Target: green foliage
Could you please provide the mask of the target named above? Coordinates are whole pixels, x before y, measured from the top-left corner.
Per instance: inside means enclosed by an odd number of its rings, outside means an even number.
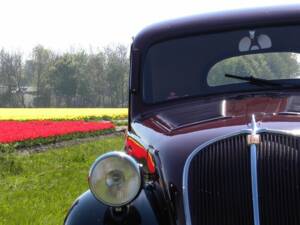
[[[55,96],[60,96],[60,103],[63,99],[66,105],[71,106],[72,97],[75,96],[77,87],[76,76],[76,66],[74,60],[72,56],[66,54],[58,59],[54,64],[54,65],[50,73],[52,87],[55,92]]]
[[[0,158],[0,191],[0,225],[25,225],[40,224],[47,225],[62,224],[67,211],[75,199],[83,192],[88,189],[87,178],[89,167],[98,156],[110,150],[116,150],[121,149],[123,142],[123,137],[111,137],[105,139],[80,145],[58,149],[40,153],[30,154],[24,154],[10,153],[4,160]]]
[[[125,106],[124,101],[126,101],[125,93],[127,93],[127,89],[128,77],[126,74],[128,74],[129,65],[127,60],[126,59],[127,49],[123,46],[119,46],[115,49],[108,48],[105,50],[105,54],[107,57],[107,66],[106,64],[107,78],[108,82],[107,82],[109,90],[113,90],[115,91],[111,92],[112,96],[111,101],[109,105],[118,105],[123,107]]]
[[[128,124],[128,120],[114,120],[113,123],[117,126],[127,126]]]
[[[0,52],[0,94],[1,92],[0,99],[0,106],[11,106],[13,107],[24,106],[24,97],[20,91],[22,86],[24,82],[24,78],[22,75],[22,55],[19,53],[10,53],[2,49]]]
[[[15,149],[14,146],[13,146],[9,144],[0,144],[0,154],[9,153],[14,152]]]
[[[236,80],[224,77],[226,73],[244,76],[253,76],[258,78],[269,79],[281,79],[296,78],[299,74],[299,67],[296,54],[291,53],[264,53],[260,54],[255,54],[242,56],[238,56],[226,59],[220,62],[213,66],[208,76],[208,83],[213,86],[214,86],[232,83],[239,83],[244,82],[240,80]]]
[[[0,179],[6,175],[8,174],[11,175],[16,175],[20,174],[23,170],[21,163],[19,161],[15,160],[15,157],[10,153],[4,152],[6,153],[0,153]]]
[[[128,51],[126,47],[122,45],[114,47],[108,47],[101,51],[87,53],[83,50],[58,54],[39,45],[32,50],[32,57],[22,62],[21,58],[22,54],[12,54],[4,50],[0,51],[0,107],[13,107],[18,106],[25,107],[104,107],[108,106],[113,107],[126,107],[127,103],[128,84],[129,64]],[[26,88],[17,93],[18,87]]]
[[[36,92],[31,93],[35,95],[34,101],[32,106],[43,107],[48,106],[51,101],[51,90],[49,72],[51,67],[54,62],[56,56],[51,51],[46,49],[43,46],[39,45],[33,49],[32,55],[32,59],[27,61],[24,67],[27,68],[25,75],[26,75],[27,85],[31,86],[36,88]]]

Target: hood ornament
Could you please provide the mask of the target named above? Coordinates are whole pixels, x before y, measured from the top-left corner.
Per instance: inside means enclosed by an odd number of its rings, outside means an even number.
[[[259,144],[260,142],[260,136],[261,135],[257,134],[257,125],[255,117],[255,116],[253,113],[251,120],[251,134],[247,135],[247,143],[248,145],[255,144]]]

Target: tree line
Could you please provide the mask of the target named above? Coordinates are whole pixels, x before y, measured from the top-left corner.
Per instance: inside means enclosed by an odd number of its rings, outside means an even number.
[[[4,49],[0,50],[0,107],[126,107],[128,98],[129,59],[127,46],[122,45],[118,45],[114,47],[106,47],[102,50],[88,52],[84,50],[61,53],[57,53],[38,44],[32,51],[29,57],[25,59],[22,53],[16,52],[10,52]],[[229,79],[224,77],[225,73],[248,76],[254,76],[266,79],[300,78],[300,73],[298,61],[298,55],[291,53],[263,53],[229,58],[220,62],[213,66],[207,77],[208,84],[214,86],[229,84],[242,81]]]
[[[127,107],[128,80],[129,66],[128,49],[124,45],[120,45],[113,47],[106,47],[102,50],[88,52],[84,50],[61,53],[57,53],[38,44],[32,51],[29,58],[24,59],[24,55],[18,52],[10,52],[4,49],[0,50],[0,107]]]

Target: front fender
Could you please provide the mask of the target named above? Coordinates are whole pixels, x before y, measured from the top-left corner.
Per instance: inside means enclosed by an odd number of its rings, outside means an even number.
[[[122,225],[158,225],[163,224],[159,222],[157,217],[145,193],[145,190],[142,190],[139,195],[131,204],[129,208],[129,212],[128,216],[118,221],[112,218],[111,208],[103,204],[95,198],[93,194],[89,190],[84,193],[74,202],[67,215],[64,222],[65,225]]]

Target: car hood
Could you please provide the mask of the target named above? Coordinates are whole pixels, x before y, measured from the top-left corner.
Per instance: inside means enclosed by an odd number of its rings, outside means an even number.
[[[179,212],[183,212],[182,195],[182,177],[184,165],[187,158],[195,148],[208,141],[231,133],[235,133],[248,128],[251,120],[251,115],[255,115],[259,127],[275,130],[280,130],[292,132],[296,134],[300,134],[300,96],[294,95],[288,96],[277,96],[273,97],[259,96],[251,96],[240,98],[233,98],[204,102],[194,103],[190,105],[179,106],[159,112],[142,121],[132,123],[132,130],[149,148],[156,152],[156,160],[160,161],[160,168],[163,173],[165,183],[167,187],[172,187],[178,193],[176,202]],[[179,219],[184,222],[183,213],[178,213]]]

